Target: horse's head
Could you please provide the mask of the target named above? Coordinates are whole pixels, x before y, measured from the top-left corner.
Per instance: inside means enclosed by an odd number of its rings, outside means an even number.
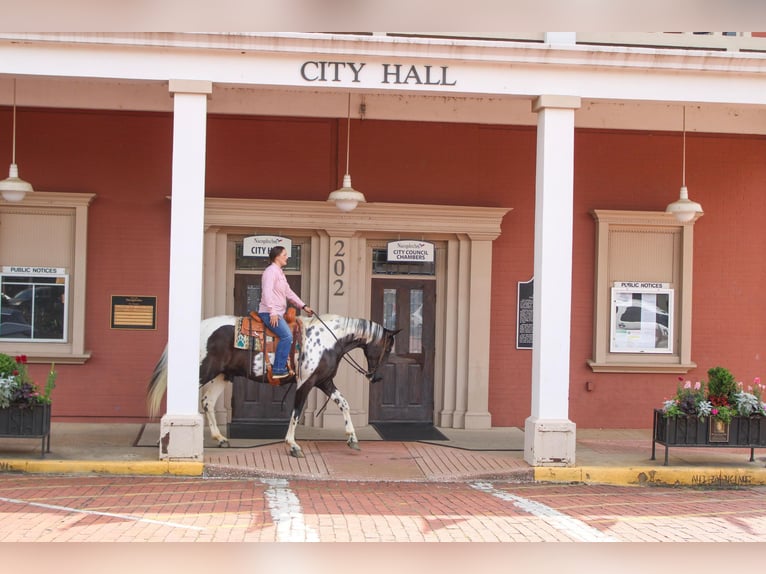
[[[365,376],[373,383],[380,381],[383,377],[378,372],[381,366],[386,363],[393,348],[396,334],[399,333],[400,329],[395,330],[391,330],[384,328],[382,337],[364,345],[364,353],[367,360],[368,370]]]

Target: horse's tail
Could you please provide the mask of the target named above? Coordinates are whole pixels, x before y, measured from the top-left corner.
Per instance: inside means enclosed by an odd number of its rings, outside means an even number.
[[[156,365],[147,389],[147,405],[150,418],[156,418],[159,411],[162,399],[167,387],[167,345]]]

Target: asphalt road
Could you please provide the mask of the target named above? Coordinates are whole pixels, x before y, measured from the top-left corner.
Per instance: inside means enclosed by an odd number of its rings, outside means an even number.
[[[766,487],[758,486],[724,490],[688,488],[600,486],[576,484],[527,484],[500,482],[362,482],[261,479],[95,476],[56,476],[0,473],[0,542],[136,542],[140,541],[247,542],[728,542],[766,542]]]

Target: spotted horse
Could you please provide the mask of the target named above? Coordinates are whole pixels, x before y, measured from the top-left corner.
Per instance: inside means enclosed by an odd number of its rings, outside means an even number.
[[[342,359],[353,349],[362,347],[367,363],[367,370],[355,366],[371,383],[383,379],[378,372],[388,359],[398,330],[390,330],[375,322],[365,319],[329,315],[315,316],[309,318],[298,317],[302,324],[303,340],[295,362],[294,376],[279,381],[281,385],[295,382],[296,390],[288,428],[285,438],[291,457],[303,458],[302,450],[295,440],[295,432],[309,393],[315,387],[327,395],[339,408],[343,414],[348,447],[359,451],[359,444],[351,418],[349,404],[333,381]],[[220,431],[215,421],[214,406],[234,377],[244,377],[255,383],[267,383],[268,372],[263,371],[268,359],[273,363],[273,354],[267,351],[267,358],[261,353],[238,348],[233,345],[238,317],[226,315],[204,319],[201,324],[200,359],[199,381],[201,406],[207,420],[212,438],[217,441],[219,447],[229,447],[229,441]],[[167,385],[167,345],[153,372],[148,388],[147,403],[150,416],[157,417]]]

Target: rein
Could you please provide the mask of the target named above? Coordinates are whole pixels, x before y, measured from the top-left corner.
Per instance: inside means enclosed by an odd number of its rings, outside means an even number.
[[[371,380],[374,374],[373,372],[369,372],[364,369],[352,358],[347,355],[349,354],[343,354],[342,359],[346,360],[351,366],[361,374],[367,378]],[[317,313],[315,313],[315,316],[319,321],[330,333],[337,342],[339,342],[339,340],[332,330],[330,329]]]

